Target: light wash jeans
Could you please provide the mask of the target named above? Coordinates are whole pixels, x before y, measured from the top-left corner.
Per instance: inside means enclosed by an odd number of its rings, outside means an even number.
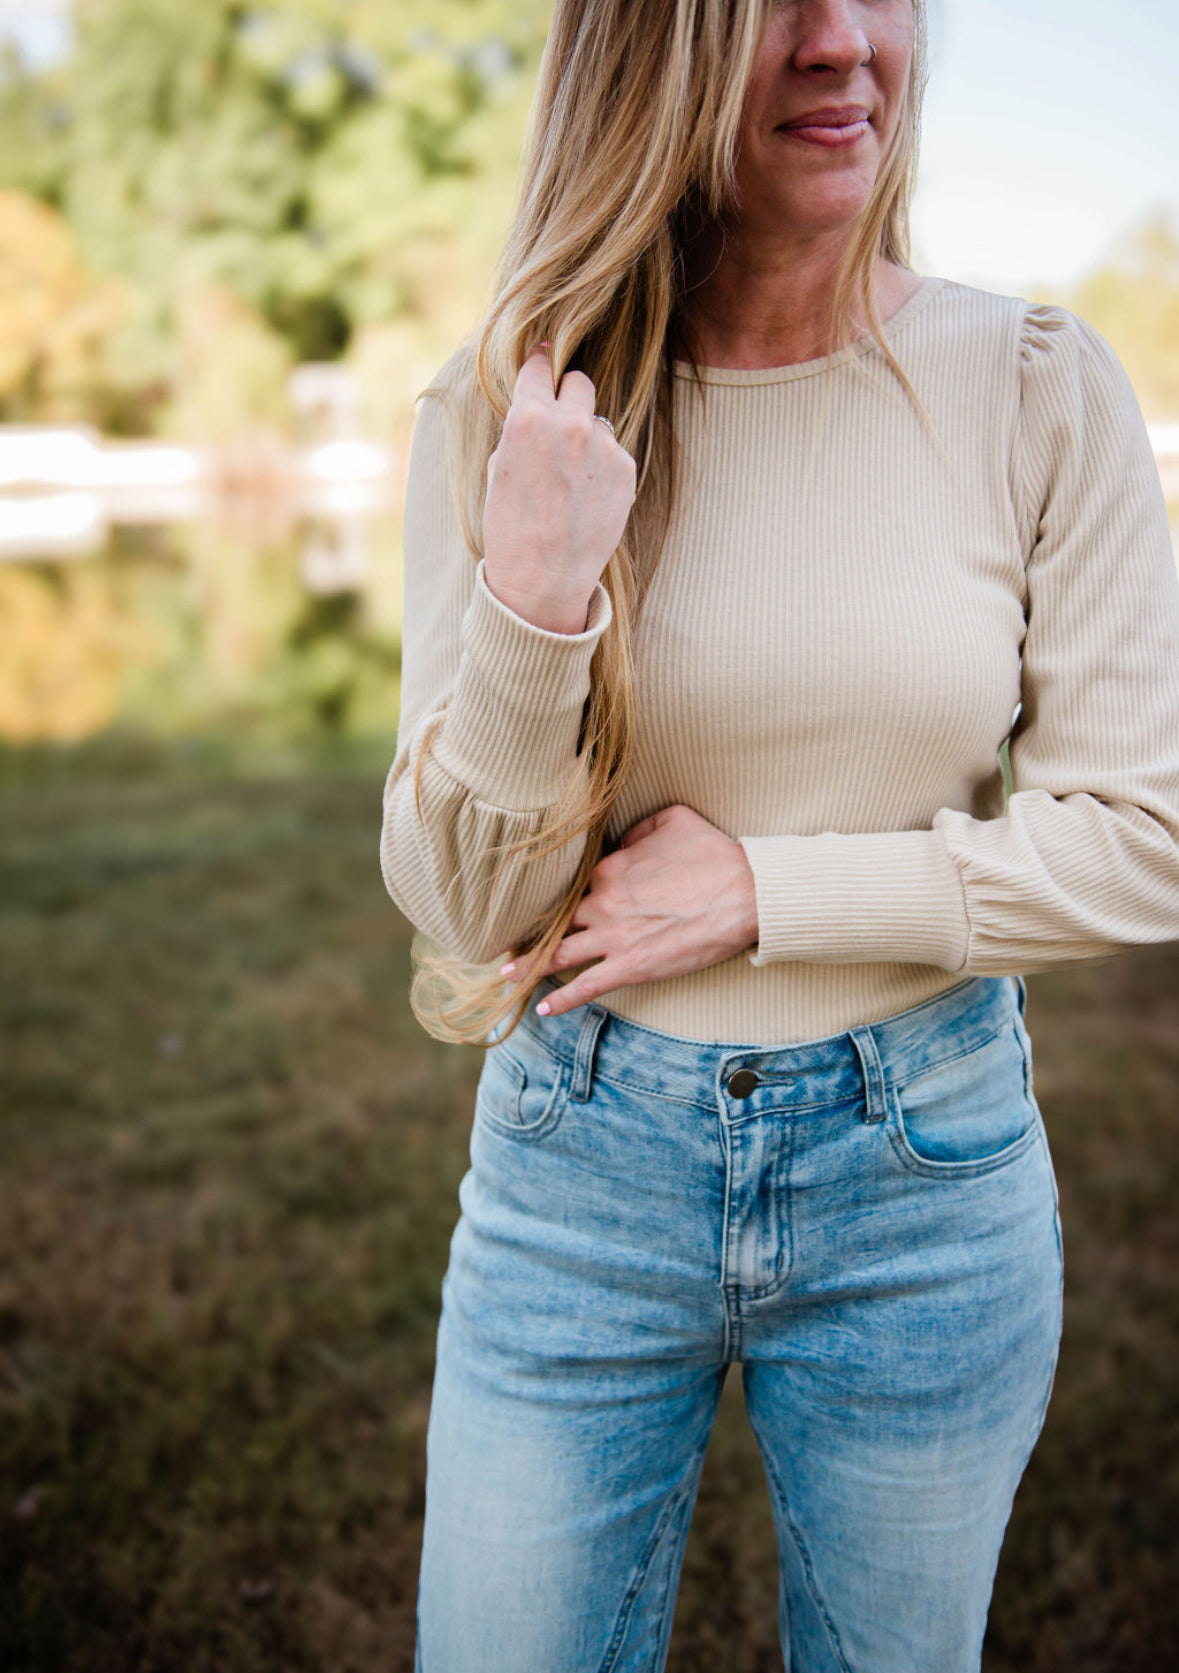
[[[1061,1326],[1062,1256],[1054,1174],[1032,1084],[1021,980],[970,979],[924,1005],[835,1037],[782,1047],[701,1044],[644,1029],[591,1006],[557,1019],[533,1018],[488,1053],[478,1093],[471,1152],[443,1295],[428,1443],[428,1488],[418,1614],[418,1673],[656,1673],[664,1666],[686,1534],[725,1370],[736,1361],[770,1486],[780,1557],[780,1632],[787,1673],[975,1673],[995,1571],[1015,1491],[1042,1425],[1053,1381]]]

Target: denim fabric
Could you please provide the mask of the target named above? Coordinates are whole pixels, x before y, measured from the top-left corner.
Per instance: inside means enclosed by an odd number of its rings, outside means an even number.
[[[766,1467],[780,1551],[780,1630],[787,1673],[971,1673],[977,1669],[996,1564],[1014,1493],[1043,1422],[1054,1375],[1061,1324],[1062,1258],[1055,1180],[1033,1083],[1020,980],[971,979],[919,1007],[839,1036],[783,1047],[702,1044],[651,1031],[591,1006],[557,1019],[533,1018],[486,1055],[444,1294],[429,1433],[427,1505],[419,1597],[419,1673],[655,1673],[664,1666],[682,1554],[703,1458],[727,1366],[740,1363],[747,1408]]]

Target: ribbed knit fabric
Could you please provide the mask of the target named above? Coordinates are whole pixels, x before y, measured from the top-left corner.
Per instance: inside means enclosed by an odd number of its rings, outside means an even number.
[[[639,722],[636,759],[611,825],[614,836],[661,807],[683,802],[744,844],[756,881],[760,939],[755,950],[691,976],[616,990],[603,1003],[638,1023],[695,1039],[770,1044],[814,1039],[909,1008],[970,976],[1015,974],[1179,935],[1179,592],[1161,487],[1141,414],[1125,373],[1102,337],[1070,312],[928,277],[884,328],[933,423],[932,435],[869,338],[828,359],[763,370],[677,369],[676,419],[683,466],[682,495],[636,638]],[[385,786],[381,863],[388,891],[414,923],[457,954],[484,961],[504,953],[562,893],[578,857],[572,849],[529,867],[506,867],[497,851],[530,829],[584,769],[576,749],[592,654],[611,612],[599,588],[585,633],[569,637],[537,630],[494,599],[463,542],[452,505],[444,414],[432,399],[419,408],[406,516],[403,705],[397,755]],[[412,768],[427,725],[440,721],[415,804]],[[1013,791],[1005,806],[998,751],[1009,734]]]

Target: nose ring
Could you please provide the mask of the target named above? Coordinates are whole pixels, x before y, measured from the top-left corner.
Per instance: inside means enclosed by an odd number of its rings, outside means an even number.
[[[868,59],[862,62],[862,67],[867,67],[872,65],[878,56],[876,44],[869,42],[870,55]]]

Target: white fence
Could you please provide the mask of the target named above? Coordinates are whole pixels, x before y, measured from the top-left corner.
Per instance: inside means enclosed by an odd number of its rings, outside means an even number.
[[[355,518],[392,507],[398,495],[397,461],[390,452],[362,439],[337,439],[268,453],[263,459],[239,460],[194,448],[155,442],[107,442],[87,428],[0,426],[0,559],[67,558],[100,552],[113,524],[188,521],[206,517],[220,493],[251,492],[282,495],[300,517]],[[1179,501],[1179,421],[1148,426],[1167,500]],[[1179,520],[1171,524],[1179,563]]]
[[[217,452],[179,445],[144,441],[108,442],[84,427],[0,427],[0,559],[83,556],[102,550],[113,524],[184,522],[205,518],[221,499],[237,497],[280,497],[298,517],[351,518],[389,508],[397,496],[396,459],[389,451],[362,439],[339,438],[307,446]]]

